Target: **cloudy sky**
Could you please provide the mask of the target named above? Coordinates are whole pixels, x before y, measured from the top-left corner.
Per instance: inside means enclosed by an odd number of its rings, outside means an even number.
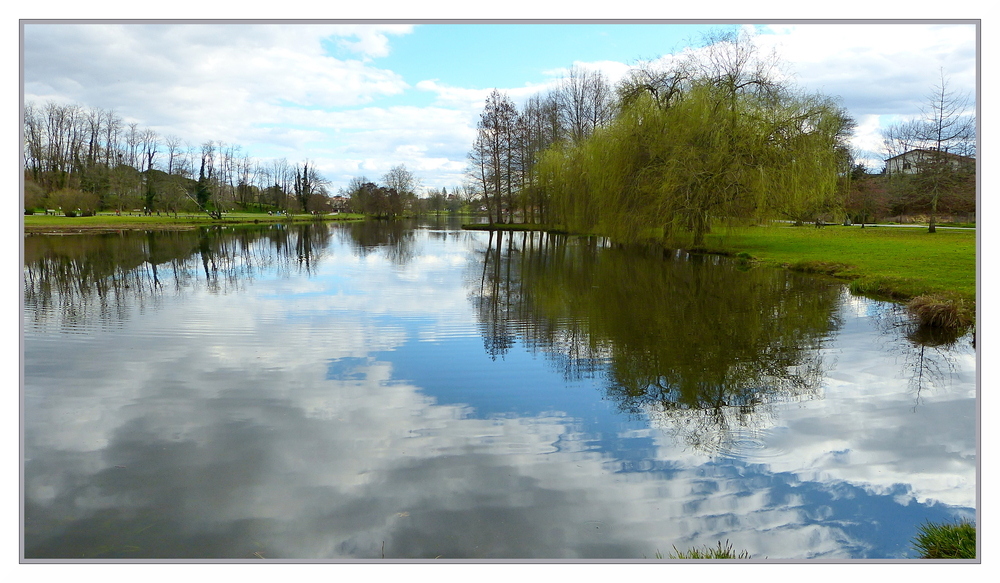
[[[292,163],[311,159],[336,190],[356,175],[378,180],[392,165],[405,164],[427,189],[460,185],[479,110],[493,87],[507,92],[518,104],[534,93],[550,90],[572,65],[600,69],[614,82],[639,60],[664,59],[699,45],[705,32],[733,25],[641,24],[174,24],[159,24],[29,23],[22,28],[23,98],[33,102],[54,101],[116,111],[123,119],[197,146],[209,139],[237,145],[257,159],[286,158]],[[878,170],[881,125],[919,115],[943,70],[953,90],[976,95],[976,27],[970,24],[864,24],[755,25],[756,39],[763,51],[776,50],[797,86],[839,98],[858,124],[853,144]]]

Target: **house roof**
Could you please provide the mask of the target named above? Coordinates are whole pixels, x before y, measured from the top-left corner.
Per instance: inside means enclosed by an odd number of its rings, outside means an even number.
[[[942,155],[949,157],[967,160],[974,160],[974,158],[968,156],[964,156],[945,151],[943,152],[931,149],[912,149],[914,150],[909,150],[901,154],[886,159],[887,162],[895,159],[904,157],[917,152]]]

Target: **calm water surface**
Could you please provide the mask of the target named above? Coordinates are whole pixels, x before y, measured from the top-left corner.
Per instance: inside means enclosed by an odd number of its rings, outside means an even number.
[[[29,558],[638,558],[727,540],[759,559],[904,558],[919,523],[974,516],[976,499],[975,354],[971,337],[937,339],[911,327],[896,306],[852,296],[834,282],[712,258],[613,246],[592,238],[460,231],[450,224],[368,223],[24,238],[24,554]]]

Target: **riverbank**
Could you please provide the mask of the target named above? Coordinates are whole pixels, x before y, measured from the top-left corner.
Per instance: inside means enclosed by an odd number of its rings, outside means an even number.
[[[976,293],[976,234],[974,230],[942,229],[933,234],[922,228],[850,227],[831,225],[823,228],[784,226],[757,226],[707,234],[705,244],[688,251],[738,257],[752,263],[832,276],[849,282],[855,293],[901,301],[909,301],[919,297],[936,297],[959,306],[966,318],[974,317]],[[555,233],[559,230],[539,225],[494,225],[505,230],[539,230]],[[470,225],[463,228],[489,229],[489,225]]]
[[[975,301],[976,285],[976,231],[942,229],[932,234],[921,228],[833,227],[783,227],[751,227],[734,232],[709,234],[704,247],[695,251],[723,253],[729,255],[747,254],[757,262],[808,272],[821,273],[851,281],[853,290],[904,300],[927,294],[954,294],[968,301]]]
[[[202,226],[225,225],[296,223],[320,221],[343,221],[364,220],[364,214],[344,213],[321,215],[300,214],[290,215],[269,215],[265,213],[228,213],[221,219],[213,219],[204,214],[181,213],[177,216],[169,215],[117,215],[110,213],[100,213],[94,216],[84,217],[71,217],[48,215],[24,215],[24,233],[66,233],[123,230],[165,230],[195,228]]]

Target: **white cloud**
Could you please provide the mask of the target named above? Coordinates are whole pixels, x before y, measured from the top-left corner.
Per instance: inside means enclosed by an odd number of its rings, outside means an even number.
[[[782,56],[792,64],[799,84],[827,94],[842,96],[849,109],[856,115],[916,114],[925,102],[925,97],[938,81],[941,68],[950,77],[953,89],[975,93],[975,27],[971,25],[862,24],[850,26],[810,24],[783,27],[774,35],[761,35],[757,38],[763,46],[776,48]]]
[[[386,31],[402,35],[411,27],[320,25],[93,25],[25,25],[25,99],[41,101],[57,98],[93,108],[115,109],[119,114],[162,132],[177,134],[195,143],[209,139],[250,144],[254,126],[280,122],[294,106],[313,109],[358,106],[383,96],[400,95],[408,85],[394,72],[373,67],[362,60],[346,60],[327,55],[322,40],[347,35],[361,39],[349,46],[366,58],[384,55],[388,49]]]

